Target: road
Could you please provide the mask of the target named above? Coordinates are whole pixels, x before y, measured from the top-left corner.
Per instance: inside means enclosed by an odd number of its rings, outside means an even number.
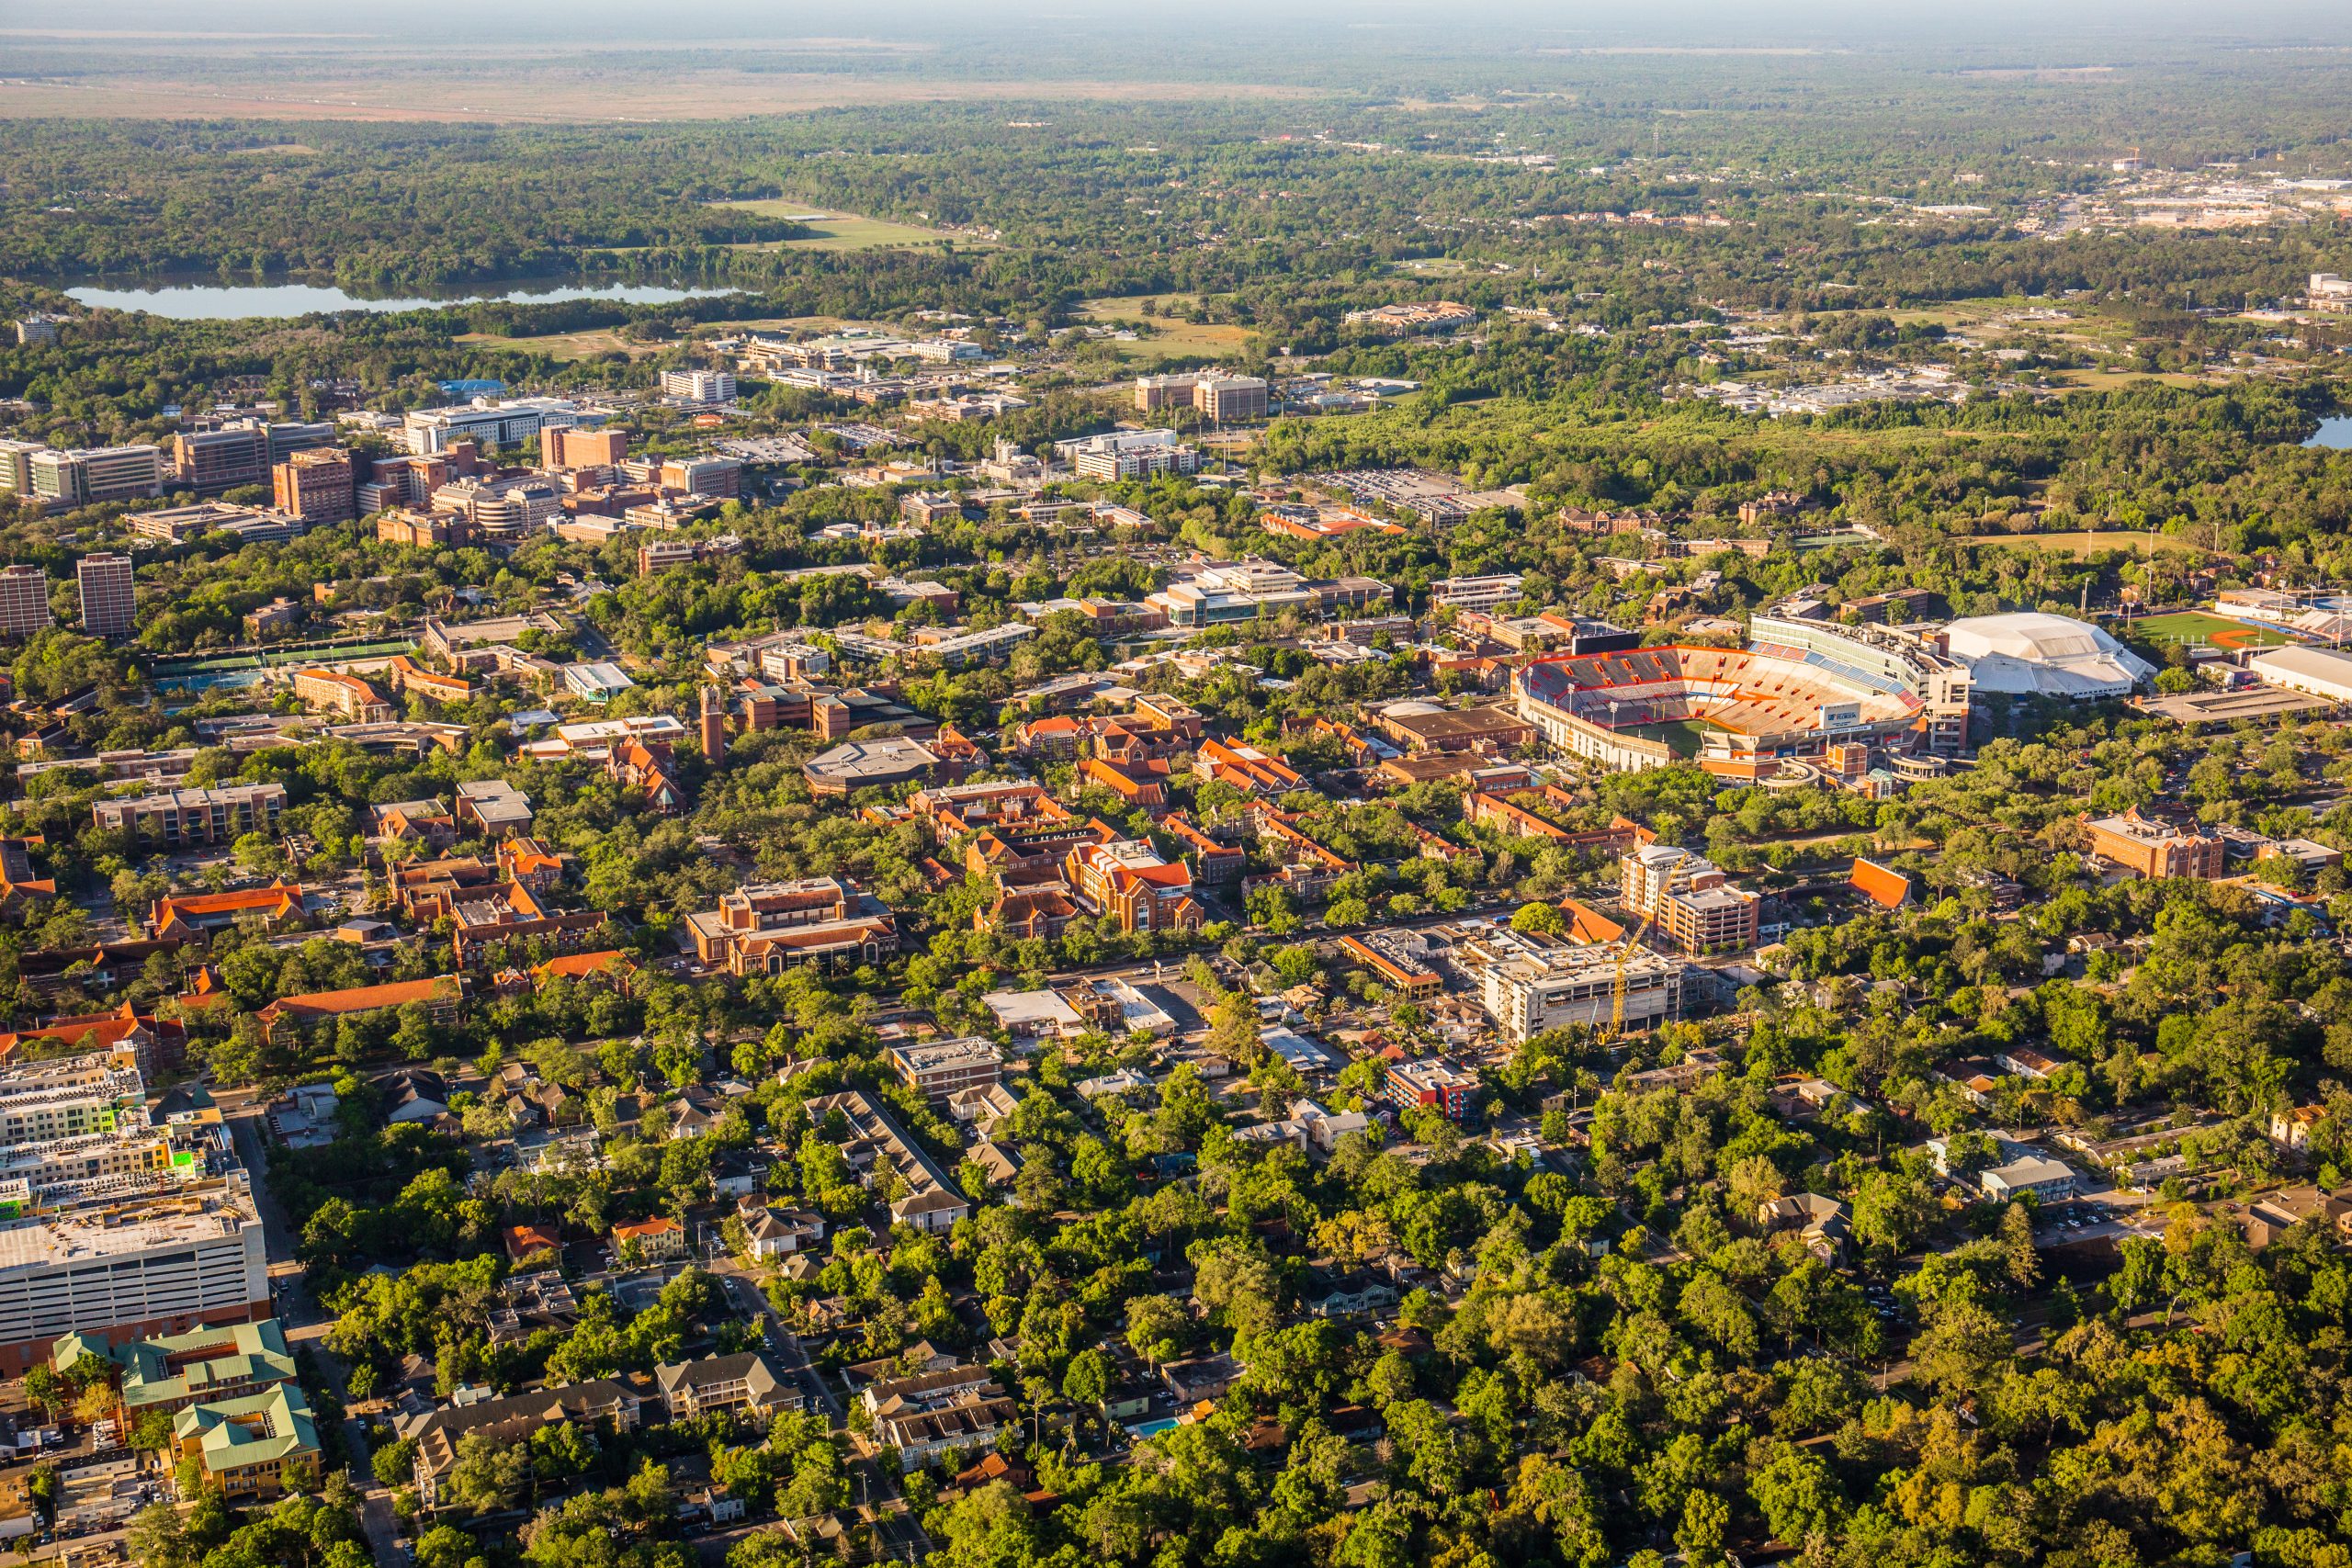
[[[390,1491],[377,1481],[368,1463],[369,1452],[365,1423],[350,1414],[346,1365],[324,1343],[333,1318],[310,1292],[306,1274],[295,1260],[295,1239],[286,1215],[265,1179],[266,1136],[259,1106],[252,1095],[225,1091],[217,1098],[242,1163],[251,1175],[255,1202],[263,1222],[274,1304],[290,1347],[312,1349],[321,1371],[347,1412],[343,1425],[351,1479],[359,1491],[363,1523],[378,1568],[405,1568],[406,1559],[396,1545],[399,1530]]]
[[[757,1317],[763,1324],[763,1337],[771,1352],[784,1360],[794,1375],[837,1425],[845,1421],[846,1416],[834,1393],[813,1367],[795,1331],[775,1310],[757,1282],[730,1258],[712,1263],[711,1271],[722,1280],[722,1287],[741,1311]]]
[[[836,1394],[812,1364],[795,1331],[775,1310],[755,1278],[732,1259],[722,1258],[708,1265],[737,1309],[756,1317],[763,1324],[763,1338],[771,1353],[783,1360],[824,1411],[837,1430],[846,1423],[846,1415]],[[853,1459],[847,1467],[857,1482],[856,1500],[875,1503],[889,1555],[914,1560],[930,1553],[933,1545],[910,1510],[890,1507],[901,1499],[896,1482],[870,1460]],[[731,1540],[773,1526],[749,1525],[720,1538],[707,1538],[696,1545],[707,1558],[713,1540]]]

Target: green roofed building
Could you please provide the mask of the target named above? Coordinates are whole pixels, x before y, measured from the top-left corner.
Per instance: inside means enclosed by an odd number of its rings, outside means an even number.
[[[313,1418],[298,1386],[280,1384],[255,1394],[189,1406],[179,1413],[173,1428],[174,1447],[180,1460],[198,1460],[207,1483],[217,1486],[230,1503],[278,1495],[301,1471],[313,1478],[318,1474],[320,1450]]]
[[[275,1318],[201,1328],[184,1334],[130,1340],[111,1348],[103,1337],[77,1333],[62,1337],[52,1348],[51,1364],[62,1373],[84,1354],[96,1353],[120,1367],[119,1382],[120,1410],[126,1431],[146,1410],[181,1411],[197,1404],[232,1400],[296,1382],[296,1367],[280,1325]]]

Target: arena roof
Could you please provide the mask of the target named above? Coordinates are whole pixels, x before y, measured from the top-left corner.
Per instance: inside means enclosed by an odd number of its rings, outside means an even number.
[[[1980,692],[2080,698],[2121,694],[2154,673],[2154,668],[2102,630],[2087,623],[2044,613],[2024,612],[1953,620],[1944,630],[1948,651],[1969,665],[1973,683]]]

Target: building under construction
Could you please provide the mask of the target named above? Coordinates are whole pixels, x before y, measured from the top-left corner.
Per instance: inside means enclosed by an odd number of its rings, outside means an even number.
[[[1616,1021],[1623,1031],[1645,1032],[1683,1016],[1686,964],[1643,948],[1608,944],[1580,945],[1541,933],[1519,931],[1498,925],[1479,933],[1457,950],[1457,960],[1478,978],[1482,1004],[1500,1034],[1514,1044],[1551,1030],[1566,1027],[1608,1029]],[[1622,1022],[1617,1002],[1622,976]]]

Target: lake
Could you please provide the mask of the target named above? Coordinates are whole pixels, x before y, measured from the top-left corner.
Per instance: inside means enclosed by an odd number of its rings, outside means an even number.
[[[636,304],[661,304],[733,292],[723,288],[685,288],[656,285],[623,284],[589,285],[571,279],[539,278],[489,285],[441,298],[361,298],[332,285],[293,283],[236,284],[175,282],[133,287],[78,286],[63,290],[69,297],[92,307],[149,313],[173,320],[286,319],[315,312],[351,310],[393,312],[429,309],[458,302],[497,299],[540,302],[588,299]]]
[[[2301,445],[2307,448],[2322,448],[2343,449],[2352,448],[2352,417],[2335,416],[2322,419],[2316,433]]]

